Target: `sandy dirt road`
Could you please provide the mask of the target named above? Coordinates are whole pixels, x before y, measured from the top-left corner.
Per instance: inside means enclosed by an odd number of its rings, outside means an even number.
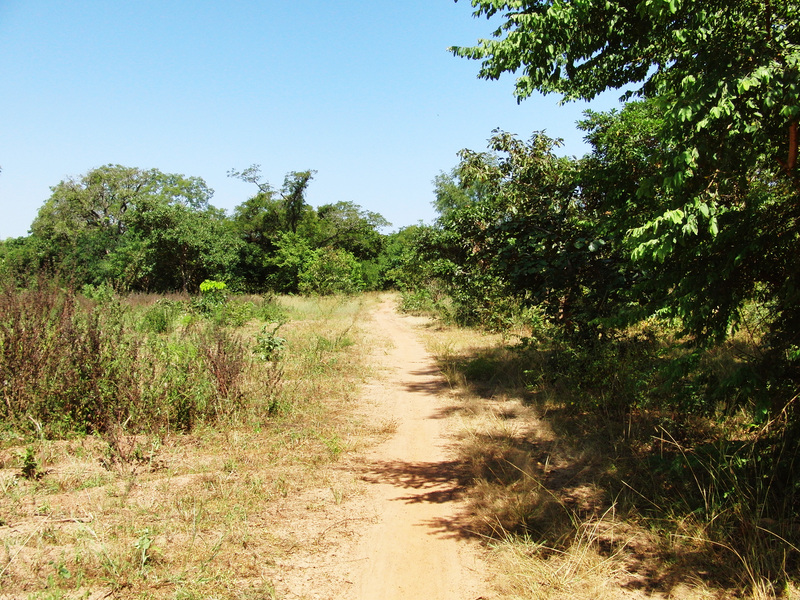
[[[397,422],[397,432],[366,456],[364,479],[370,483],[370,509],[377,517],[364,533],[354,551],[355,558],[363,558],[354,574],[354,587],[351,598],[361,600],[425,598],[429,600],[471,600],[488,597],[486,571],[475,542],[464,527],[463,516],[467,508],[460,499],[461,470],[449,451],[447,407],[445,383],[434,362],[417,337],[409,319],[399,316],[390,302],[384,302],[375,315],[375,326],[392,341],[383,362],[389,369],[384,378],[372,386],[370,393],[382,413]]]
[[[393,301],[384,299],[366,325],[379,341],[374,360],[376,374],[361,390],[358,403],[366,421],[390,423],[392,432],[383,442],[347,457],[336,467],[339,480],[352,480],[359,491],[339,504],[325,503],[325,508],[306,515],[293,514],[287,504],[285,515],[287,527],[293,527],[298,534],[298,551],[275,565],[279,598],[306,600],[472,600],[493,598],[490,575],[479,542],[469,533],[467,504],[461,499],[464,473],[453,451],[452,427],[453,398],[431,355],[426,352],[415,330],[420,320],[397,314]],[[312,496],[290,505],[296,507],[303,502],[316,503]],[[319,498],[323,498],[327,490],[319,490]]]

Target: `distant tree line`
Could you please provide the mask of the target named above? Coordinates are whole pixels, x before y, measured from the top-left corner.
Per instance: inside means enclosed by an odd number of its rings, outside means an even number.
[[[351,201],[312,207],[306,201],[306,191],[314,176],[313,170],[287,173],[280,190],[263,181],[258,164],[228,175],[256,185],[256,193],[228,214],[210,204],[213,192],[201,178],[110,164],[58,183],[33,220],[29,235],[0,242],[0,267],[5,275],[22,281],[42,273],[58,276],[77,286],[106,284],[121,292],[139,291],[154,292],[181,291],[196,292],[205,279],[224,281],[231,289],[250,292],[309,293],[348,293],[385,287],[391,283],[385,265],[392,262],[386,255],[389,237],[381,231],[391,224],[378,213],[367,211]]]

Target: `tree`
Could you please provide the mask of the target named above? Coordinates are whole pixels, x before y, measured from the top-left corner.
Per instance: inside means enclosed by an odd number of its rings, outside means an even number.
[[[219,231],[204,235],[209,229],[200,224],[218,222],[225,216],[208,204],[213,193],[201,178],[106,164],[78,178],[70,178],[53,187],[51,196],[40,209],[31,227],[32,237],[41,249],[41,263],[53,270],[67,274],[77,283],[98,283],[109,281],[123,289],[161,290],[194,288],[194,271],[208,268],[219,276],[217,267],[198,267],[206,259],[219,263],[212,256],[227,243]],[[204,245],[203,252],[171,254],[163,248],[164,240],[178,236],[190,245]],[[178,277],[165,274],[173,267],[182,273]]]
[[[315,171],[307,170],[309,171],[291,172],[285,176],[284,183],[282,190],[286,222],[290,231],[295,234],[304,215],[309,207],[305,201],[305,192]]]
[[[308,170],[306,171],[290,172],[286,174],[280,193],[280,217],[283,231],[287,230],[296,233],[300,224],[311,208],[305,201],[305,194],[308,186],[316,171]],[[240,172],[233,169],[228,171],[228,176],[256,185],[259,191],[258,199],[272,201],[275,191],[266,180],[262,178],[260,165],[254,164]]]
[[[463,184],[457,168],[448,173],[441,172],[433,180],[435,198],[432,203],[440,217],[446,217],[453,212],[480,201],[482,195],[480,186],[467,186]]]
[[[291,232],[284,232],[277,239],[275,252],[266,259],[270,274],[266,282],[269,288],[280,293],[298,293],[301,274],[314,255],[314,250],[307,238]]]
[[[500,327],[509,312],[519,305],[538,305],[553,322],[560,323],[565,333],[580,336],[595,335],[601,319],[610,315],[619,305],[627,274],[617,248],[600,235],[596,208],[587,204],[587,190],[580,187],[579,162],[555,155],[558,142],[542,134],[534,134],[527,143],[510,134],[496,131],[491,139],[489,152],[460,151],[461,162],[455,170],[464,189],[481,189],[475,200],[447,210],[439,220],[440,234],[427,240],[428,261],[438,265],[439,274],[452,285],[457,317],[462,321]]]
[[[629,222],[634,257],[655,274],[652,281],[660,287],[662,306],[681,317],[698,342],[723,339],[738,318],[742,302],[756,294],[776,302],[774,334],[782,346],[800,341],[788,331],[800,331],[799,275],[787,257],[797,253],[800,182],[797,165],[800,106],[800,6],[795,2],[772,2],[705,0],[589,0],[571,3],[564,0],[512,1],[472,0],[476,16],[505,17],[490,40],[481,40],[476,47],[451,48],[456,55],[482,61],[480,77],[496,80],[502,73],[522,71],[514,90],[520,101],[536,91],[561,94],[564,99],[591,99],[604,90],[629,87],[626,97],[637,95],[650,100],[664,117],[658,133],[664,141],[650,158],[651,176],[639,180],[638,197],[650,197],[652,210],[639,215],[639,222]]]
[[[425,234],[433,230],[432,226],[420,223],[416,225],[407,226],[387,235],[381,254],[378,259],[381,274],[383,287],[391,287],[404,291],[425,287],[432,277],[429,264],[420,256],[421,240]]]
[[[299,291],[305,294],[331,295],[336,294],[352,294],[362,290],[364,286],[362,275],[362,266],[354,256],[346,250],[339,248],[323,247],[315,250],[311,253],[308,260],[299,274]]]
[[[239,256],[241,241],[228,225],[224,211],[209,206],[203,210],[198,210],[181,203],[167,203],[154,206],[148,210],[137,211],[131,224],[131,234],[128,238],[129,243],[120,247],[114,256],[116,264],[123,265],[128,269],[138,261],[141,266],[136,275],[132,287],[149,291],[162,291],[177,290],[197,292],[202,281],[207,279],[218,280],[230,280]]]
[[[379,213],[365,210],[353,202],[342,201],[337,203],[322,205],[317,210],[318,222],[316,236],[317,245],[341,248],[351,253],[359,260],[375,260],[381,251],[383,243],[383,237],[379,230],[392,225]]]

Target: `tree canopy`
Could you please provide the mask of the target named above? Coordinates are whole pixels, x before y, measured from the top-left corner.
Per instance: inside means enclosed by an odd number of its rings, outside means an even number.
[[[649,101],[648,126],[657,140],[637,150],[606,138],[610,126],[619,131],[622,124],[635,130],[641,127],[631,109],[612,126],[595,116],[588,135],[605,152],[646,152],[638,173],[616,191],[617,206],[611,209],[613,227],[626,228],[632,257],[653,275],[649,299],[680,316],[697,339],[724,337],[738,317],[742,302],[760,290],[779,303],[776,311],[787,323],[800,324],[795,290],[800,288],[797,271],[787,266],[787,256],[797,252],[798,180],[797,160],[800,107],[800,6],[794,2],[724,2],[720,0],[556,0],[518,1],[471,0],[475,16],[503,19],[490,39],[480,40],[475,47],[452,47],[454,55],[482,61],[479,77],[496,80],[502,73],[519,73],[514,93],[521,100],[536,92],[560,94],[564,100],[589,99],[608,89],[625,90],[624,98],[638,96]]]
[[[206,278],[223,281],[235,289],[257,292],[268,290],[295,293],[302,288],[317,293],[348,292],[381,285],[382,276],[377,265],[385,237],[380,230],[390,224],[380,215],[348,201],[324,205],[315,210],[304,198],[315,171],[292,171],[285,176],[283,186],[277,191],[263,178],[259,164],[240,171],[232,170],[229,175],[257,186],[257,193],[236,207],[231,216],[210,204],[213,192],[202,179],[148,169],[109,164],[57,183],[31,226],[30,237],[0,242],[0,268],[6,274],[23,279],[42,269],[62,275],[75,285],[108,283],[120,291],[140,290],[160,292],[176,290],[195,292]],[[323,273],[326,285],[317,285]]]

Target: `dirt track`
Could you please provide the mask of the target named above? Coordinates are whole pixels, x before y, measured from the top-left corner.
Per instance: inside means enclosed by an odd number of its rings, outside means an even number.
[[[448,453],[446,431],[447,426],[444,382],[434,362],[417,338],[408,320],[396,314],[391,304],[383,303],[375,316],[376,327],[391,339],[392,345],[385,359],[389,369],[388,376],[371,390],[381,412],[398,422],[397,433],[367,456],[365,479],[370,482],[371,505],[378,519],[364,533],[355,551],[357,557],[365,557],[363,568],[357,573],[352,598],[362,600],[425,598],[429,600],[470,600],[486,596],[485,568],[479,558],[475,543],[460,524],[465,507],[459,499],[459,467]]]
[[[447,387],[432,357],[427,353],[414,331],[415,319],[396,314],[393,302],[383,301],[367,325],[377,337],[386,340],[375,358],[379,374],[364,387],[359,401],[368,419],[392,424],[394,431],[385,441],[364,453],[349,457],[339,466],[339,478],[354,480],[362,492],[323,512],[303,517],[307,540],[313,540],[314,552],[302,552],[277,565],[282,574],[278,579],[280,597],[343,600],[473,600],[492,597],[488,572],[477,540],[469,533],[465,518],[467,507],[461,499],[461,470],[451,451],[448,430],[452,411]]]

